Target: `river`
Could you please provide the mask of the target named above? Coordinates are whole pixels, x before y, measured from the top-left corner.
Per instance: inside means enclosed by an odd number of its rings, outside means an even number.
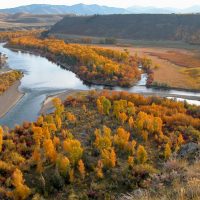
[[[0,44],[0,52],[5,53],[8,57],[8,63],[9,67],[16,70],[20,70],[24,73],[19,90],[25,94],[19,102],[4,116],[0,120],[0,124],[12,127],[16,124],[20,124],[24,121],[33,121],[37,118],[43,102],[49,94],[50,95],[55,94],[59,92],[65,91],[68,89],[82,90],[97,89],[103,89],[103,86],[90,85],[90,86],[86,84],[82,81],[73,73],[69,71],[62,68],[56,64],[49,61],[45,58],[27,53],[18,52],[12,51],[4,47],[3,48],[3,44]],[[134,86],[130,88],[125,88],[115,87],[111,89],[119,91],[125,91],[138,93],[151,94],[157,94],[161,96],[173,97],[175,95],[184,95],[186,100],[187,97],[200,98],[200,93],[189,92],[174,90],[163,90],[147,88],[145,85],[147,76],[144,73],[141,80]],[[200,101],[193,99],[195,100],[188,100],[189,102],[200,105]]]

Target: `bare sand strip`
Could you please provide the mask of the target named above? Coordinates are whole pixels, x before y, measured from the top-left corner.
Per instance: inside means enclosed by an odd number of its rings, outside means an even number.
[[[1,95],[0,96],[0,117],[3,117],[12,107],[16,105],[17,102],[22,98],[24,94],[20,92],[19,92],[18,88],[20,84],[20,81],[18,80]]]
[[[81,90],[67,90],[67,91],[53,95],[48,96],[46,99],[43,103],[42,107],[40,111],[41,114],[45,114],[46,113],[51,109],[53,108],[53,104],[52,101],[53,99],[58,97],[59,98],[60,98],[62,102],[68,97],[66,96],[72,95],[74,93],[81,92]]]

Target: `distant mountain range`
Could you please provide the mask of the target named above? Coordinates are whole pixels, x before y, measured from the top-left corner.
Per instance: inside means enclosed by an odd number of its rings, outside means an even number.
[[[70,6],[62,5],[58,5],[38,4],[31,4],[33,5],[22,6],[14,8],[2,9],[0,9],[0,13],[4,13],[13,14],[19,13],[40,14],[69,14],[84,15],[103,14],[101,15],[112,14],[137,14],[141,13],[146,14],[144,13],[153,14],[160,14],[181,13],[200,13],[200,5],[190,7],[185,9],[167,8],[145,7],[135,6],[127,8],[118,8],[114,7],[102,6],[94,4],[92,5],[78,4]]]

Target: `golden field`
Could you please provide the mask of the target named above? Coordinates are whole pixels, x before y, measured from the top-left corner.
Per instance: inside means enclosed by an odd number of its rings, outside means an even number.
[[[135,47],[107,46],[103,46],[109,48],[122,50],[127,49],[132,55],[136,53],[140,56],[146,56],[151,59],[153,63],[152,68],[154,75],[154,82],[161,83],[166,83],[168,86],[176,88],[200,90],[200,54],[199,50],[191,50],[161,47]]]

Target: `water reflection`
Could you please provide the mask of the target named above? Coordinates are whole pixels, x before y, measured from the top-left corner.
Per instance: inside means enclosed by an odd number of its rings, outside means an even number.
[[[101,86],[89,85],[82,81],[73,73],[64,69],[42,57],[30,54],[29,53],[15,52],[3,47],[3,43],[0,46],[0,52],[4,52],[8,57],[8,62],[9,66],[13,69],[20,70],[24,72],[24,76],[21,81],[21,84],[19,88],[22,92],[26,94],[17,105],[8,112],[4,117],[0,119],[0,124],[5,125],[12,127],[16,124],[19,124],[26,120],[27,121],[32,121],[36,119],[40,110],[42,103],[45,99],[47,95],[53,94],[59,91],[70,89],[78,89],[82,90],[95,89],[101,89],[105,88],[120,91],[127,90],[125,91],[141,93],[150,92],[161,94],[161,93],[166,94],[178,94],[190,96],[200,96],[200,93],[185,92],[173,90],[167,91],[148,88],[144,86],[146,82],[147,77],[146,73],[142,75],[142,79],[133,87],[128,89],[117,87],[110,88]]]

